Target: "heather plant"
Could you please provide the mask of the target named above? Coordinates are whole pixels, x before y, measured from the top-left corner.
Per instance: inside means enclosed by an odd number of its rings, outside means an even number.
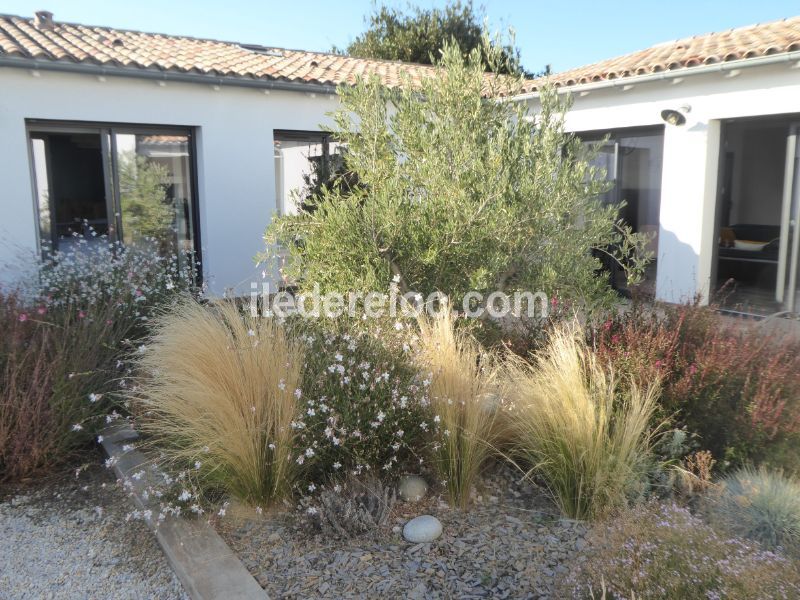
[[[496,384],[497,362],[494,356],[484,350],[468,332],[456,329],[451,312],[446,305],[436,317],[420,317],[419,322],[420,335],[416,356],[417,366],[431,382],[429,392],[434,421],[438,424],[439,434],[432,448],[434,459],[433,464],[452,504],[463,509],[467,507],[472,489],[487,462],[496,452],[496,446],[500,437],[499,402]]]
[[[371,328],[336,327],[329,323],[303,323],[296,332],[306,346],[303,390],[299,412],[292,425],[296,438],[293,460],[299,470],[299,480],[303,482],[302,494],[309,494],[324,485],[353,476],[373,476],[386,481],[408,471],[416,472],[425,467],[425,446],[437,427],[430,412],[429,383],[414,368],[408,355],[411,346],[398,340],[408,331],[398,322],[401,331]]]
[[[654,310],[639,306],[602,324],[593,334],[593,343],[602,361],[613,364],[615,369],[639,382],[647,382],[659,377],[663,386],[660,415],[674,419],[675,424],[697,435],[699,444],[719,460],[718,467],[724,468],[752,461],[777,463],[793,470],[800,466],[797,450],[800,436],[800,340],[778,334],[762,332],[758,327],[732,324],[709,308],[693,304],[675,307],[661,306]]]
[[[795,556],[800,555],[800,484],[796,479],[788,478],[777,472],[772,472],[765,468],[743,467],[724,477],[716,488],[707,492],[705,504],[706,513],[711,523],[737,536],[751,539],[772,550],[782,550]]]
[[[230,494],[248,503],[266,505],[290,495],[296,464],[293,454],[296,432],[297,403],[301,395],[301,376],[306,351],[277,320],[253,317],[240,311],[233,302],[204,306],[192,299],[187,299],[155,319],[146,349],[135,361],[140,375],[132,399],[139,426],[160,456],[159,467],[170,473],[181,472],[190,473],[198,488],[207,495]]]
[[[721,535],[687,510],[676,505],[652,502],[640,505],[616,515],[612,519],[595,524],[588,535],[583,558],[562,585],[561,597],[590,598],[604,589],[606,598],[698,600],[733,598],[760,600],[800,598],[800,565],[791,559],[760,547],[755,543]]]
[[[658,399],[658,379],[646,386],[633,382],[622,386],[614,373],[601,363],[583,339],[583,332],[577,325],[566,323],[553,330],[547,345],[530,363],[518,357],[509,357],[504,374],[505,398],[508,403],[508,418],[512,431],[517,459],[528,469],[527,474],[541,480],[564,515],[579,519],[594,518],[625,505],[628,500],[643,493],[651,461],[653,439],[658,427],[652,423]]]

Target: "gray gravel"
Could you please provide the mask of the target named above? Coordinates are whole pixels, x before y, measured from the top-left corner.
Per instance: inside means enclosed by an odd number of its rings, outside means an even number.
[[[287,511],[258,517],[242,508],[216,523],[217,529],[271,597],[300,598],[535,598],[556,598],[555,586],[582,558],[580,554],[586,531],[581,523],[560,519],[553,505],[529,484],[519,484],[517,475],[504,468],[499,468],[482,482],[480,494],[468,512],[453,510],[434,496],[418,504],[397,504],[388,528],[373,536],[354,540],[335,540],[310,533],[295,513]],[[432,514],[443,522],[443,535],[433,542],[414,544],[405,541],[401,534],[402,525],[419,514]]]
[[[111,473],[102,467],[93,467],[79,475],[45,481],[19,489],[0,503],[0,598],[109,599],[167,599],[187,597],[152,534],[143,522],[125,519],[134,506],[122,490],[118,488]]]

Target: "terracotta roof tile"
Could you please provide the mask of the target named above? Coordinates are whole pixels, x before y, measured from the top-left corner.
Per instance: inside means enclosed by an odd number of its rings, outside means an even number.
[[[56,22],[52,30],[36,28],[32,19],[0,14],[0,54],[11,57],[117,66],[216,76],[313,83],[333,86],[343,83],[354,83],[358,74],[378,74],[385,85],[395,87],[401,84],[405,75],[415,84],[435,71],[432,66],[388,61],[359,59],[323,53],[244,45],[214,40],[140,32]]]
[[[647,49],[552,75],[548,77],[529,81],[524,88],[528,92],[534,91],[548,82],[557,86],[568,86],[641,75],[691,68],[704,65],[792,52],[800,50],[800,16],[777,21],[747,26],[716,33],[710,33],[659,44]]]
[[[325,85],[354,84],[358,76],[377,74],[386,86],[399,86],[407,76],[414,85],[435,72],[432,66],[388,61],[360,59],[323,53],[257,46],[212,40],[56,22],[52,29],[37,29],[32,19],[0,14],[0,56],[103,65],[250,79],[312,83]],[[534,91],[546,82],[560,87],[690,68],[698,66],[791,52],[800,51],[800,16],[778,21],[701,35],[656,45],[644,50],[527,82],[524,91]]]

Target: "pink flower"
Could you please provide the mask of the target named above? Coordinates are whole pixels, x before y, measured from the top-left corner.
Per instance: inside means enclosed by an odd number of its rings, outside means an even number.
[[[44,305],[37,307],[37,312],[39,315],[43,315],[46,314],[47,310],[45,306]]]
[[[691,364],[689,368],[689,371],[690,375],[694,375],[697,371],[698,370],[696,365],[695,364]]]
[[[615,344],[619,343],[620,339],[620,337],[618,334],[614,334],[611,338],[611,342],[614,344]]]
[[[78,313],[78,318],[81,319],[85,318],[86,316],[86,315],[85,311],[81,310]]]
[[[613,324],[612,320],[608,319],[604,324],[603,327],[606,331],[610,330]]]
[[[20,313],[19,316],[19,320],[20,322],[24,322],[28,320],[28,315],[25,313]]]

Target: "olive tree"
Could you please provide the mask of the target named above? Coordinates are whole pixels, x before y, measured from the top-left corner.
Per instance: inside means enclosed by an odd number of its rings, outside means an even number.
[[[551,89],[542,90],[535,113],[524,103],[511,99],[523,83],[520,77],[485,74],[481,50],[473,50],[465,60],[456,45],[445,47],[436,76],[388,90],[373,78],[339,89],[340,107],[334,114],[333,134],[346,148],[344,159],[348,170],[358,174],[359,186],[323,188],[315,201],[315,210],[275,219],[264,236],[270,246],[288,249],[287,274],[304,290],[318,284],[323,291],[385,291],[394,279],[402,288],[426,295],[436,291],[458,299],[471,289],[486,294],[496,291],[538,291],[579,302],[609,301],[613,296],[598,255],[605,254],[620,262],[632,281],[643,271],[645,239],[618,220],[619,206],[607,206],[597,199],[605,187],[600,171],[589,163],[579,140],[565,131],[564,118],[568,102]]]

